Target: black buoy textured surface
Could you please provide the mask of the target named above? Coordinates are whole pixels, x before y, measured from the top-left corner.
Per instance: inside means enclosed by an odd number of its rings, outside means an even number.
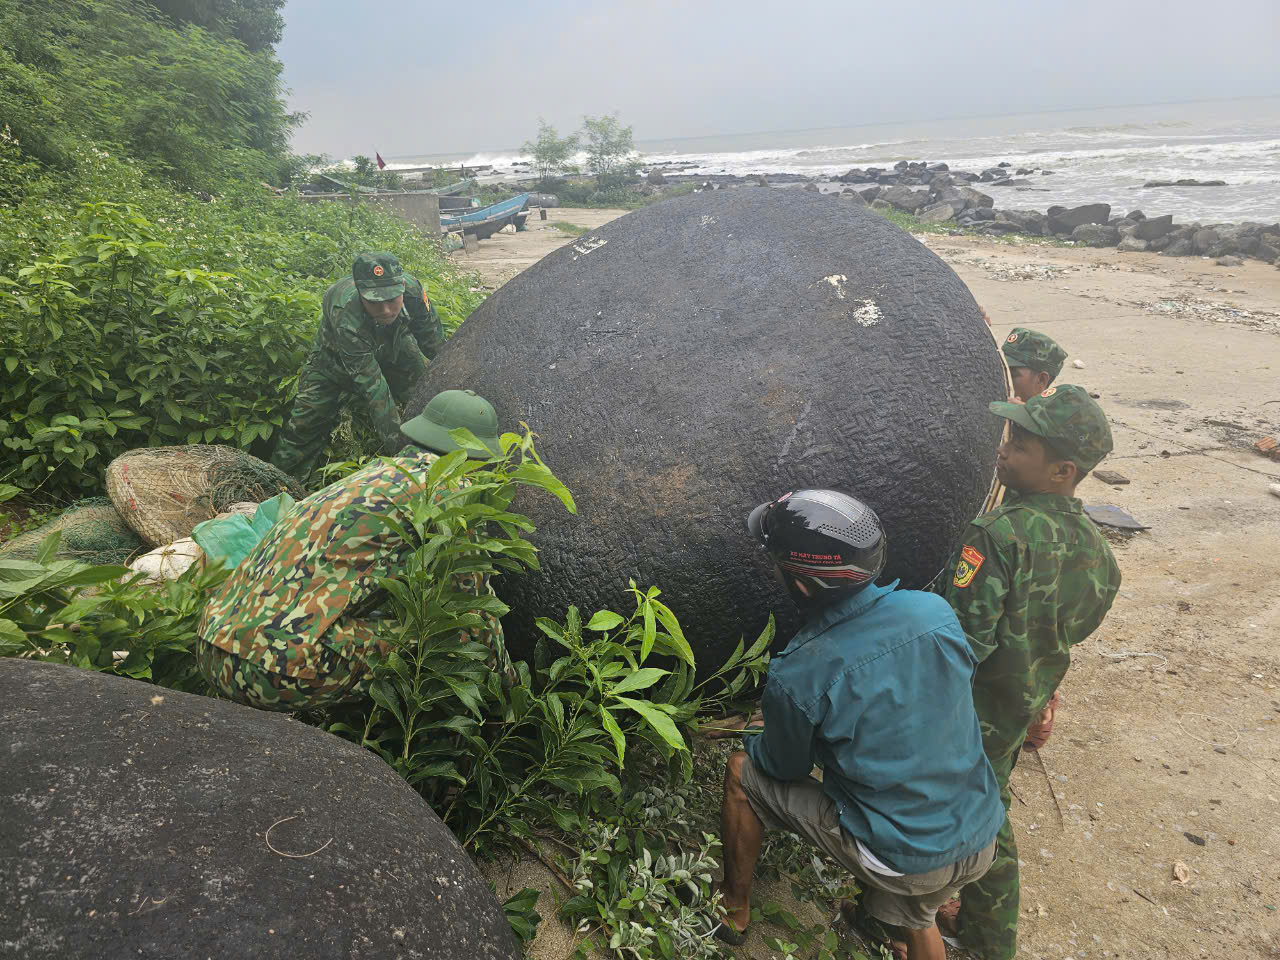
[[[980,510],[992,473],[1000,426],[986,406],[1006,393],[998,350],[969,290],[935,254],[874,212],[834,197],[794,190],[743,188],[681,197],[634,212],[566,245],[506,284],[473,313],[435,359],[407,412],[416,414],[439,389],[470,388],[491,399],[509,429],[523,419],[542,437],[538,448],[578,501],[577,518],[547,497],[524,492],[516,504],[535,519],[543,571],[499,580],[496,589],[513,610],[503,621],[514,653],[528,652],[536,616],[562,617],[568,604],[628,612],[627,580],[661,587],[705,666],[722,661],[742,634],[753,640],[772,609],[778,614],[780,643],[798,626],[794,610],[745,532],[744,515],[758,503],[800,486],[835,487],[864,498],[879,512],[889,532],[890,558],[885,577],[919,588],[936,575],[965,524]]]
[[[0,863],[6,881],[0,895],[0,953],[30,960],[100,958],[174,958],[352,960],[515,960],[521,956],[499,904],[453,836],[418,795],[378,758],[332,735],[278,715],[64,666],[0,658],[0,718],[6,741],[0,797]]]

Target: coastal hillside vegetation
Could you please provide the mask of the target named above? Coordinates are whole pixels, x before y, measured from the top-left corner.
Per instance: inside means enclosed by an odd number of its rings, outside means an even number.
[[[436,243],[397,218],[362,204],[307,203],[292,193],[276,196],[258,181],[287,185],[310,161],[287,152],[288,133],[299,118],[285,111],[273,43],[279,35],[279,0],[230,0],[147,3],[136,0],[0,1],[0,252],[0,481],[58,501],[101,490],[102,470],[112,457],[134,446],[221,442],[266,454],[287,413],[326,285],[344,274],[360,249],[391,249],[424,281],[448,331],[455,328],[483,296],[449,268]]]

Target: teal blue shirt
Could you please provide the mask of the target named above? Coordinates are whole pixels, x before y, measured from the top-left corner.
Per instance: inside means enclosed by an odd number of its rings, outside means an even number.
[[[754,766],[776,780],[799,780],[808,776],[815,764],[822,768],[825,793],[835,802],[842,827],[890,867],[907,874],[941,868],[983,850],[993,840],[1005,817],[994,773],[985,756],[971,690],[976,660],[952,609],[941,597],[918,591],[895,591],[896,581],[888,586],[872,585],[815,615],[772,661],[763,697],[764,733],[749,738],[748,751]]]

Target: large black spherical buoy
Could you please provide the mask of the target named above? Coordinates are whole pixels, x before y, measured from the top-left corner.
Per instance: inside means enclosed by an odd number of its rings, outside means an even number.
[[[884,578],[921,588],[938,573],[962,528],[980,510],[990,482],[1000,427],[986,405],[1005,396],[1004,373],[995,343],[968,288],[934,253],[876,213],[837,198],[793,190],[744,188],[677,198],[630,214],[562,247],[502,287],[472,314],[431,365],[408,412],[417,412],[439,389],[470,388],[491,399],[509,429],[524,420],[541,436],[540,451],[576,497],[580,513],[572,518],[550,499],[524,495],[518,503],[537,522],[542,572],[502,578],[496,588],[513,610],[504,620],[514,651],[528,650],[535,616],[562,617],[568,604],[628,612],[627,579],[661,587],[705,667],[722,661],[743,634],[753,639],[773,609],[784,641],[798,625],[796,613],[744,529],[744,517],[754,505],[800,486],[835,487],[857,495],[876,508],[889,533],[890,556]]]
[[[6,740],[0,796],[0,859],[7,877],[0,895],[0,940],[5,954],[32,960],[83,958],[364,959],[515,960],[522,956],[500,906],[450,831],[412,789],[377,757],[329,734],[278,715],[77,668],[0,658],[0,720]]]

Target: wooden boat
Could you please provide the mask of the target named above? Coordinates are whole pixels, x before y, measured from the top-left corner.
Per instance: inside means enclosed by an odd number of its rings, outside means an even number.
[[[431,191],[436,194],[443,197],[459,194],[465,189],[474,185],[473,179],[464,179],[448,186],[437,188]]]
[[[454,232],[461,231],[475,236],[479,239],[486,239],[508,224],[512,224],[519,228],[523,226],[528,215],[525,209],[529,196],[527,192],[508,199],[464,214],[454,215],[441,215],[441,227],[444,232]]]

